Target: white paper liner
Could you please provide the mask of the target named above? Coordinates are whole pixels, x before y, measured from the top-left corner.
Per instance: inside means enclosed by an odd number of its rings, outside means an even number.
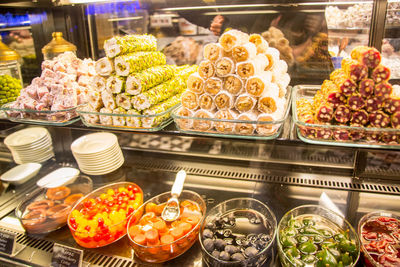
[[[221,122],[215,121],[214,126],[216,130],[217,131],[223,133],[232,133],[234,128],[235,124],[234,122]],[[220,110],[215,113],[215,118],[218,119],[230,120],[234,120],[236,116],[236,114],[230,110]]]
[[[215,95],[222,90],[222,87],[223,83],[221,79],[216,77],[212,77],[208,79],[207,79],[205,83],[204,91],[209,94],[214,96]]]
[[[253,76],[249,77],[246,82],[245,88],[247,93],[255,97],[259,97],[265,91],[263,90],[268,90],[268,86],[269,87],[271,82],[272,76],[271,72],[262,72],[261,75]]]
[[[249,38],[249,41],[255,45],[257,49],[257,53],[265,53],[267,50],[269,46],[267,41],[259,34],[251,34]]]
[[[259,123],[261,124],[257,124],[256,129],[257,133],[260,135],[267,136],[275,134],[281,125],[282,124],[263,124]],[[268,121],[272,122],[281,119],[281,117],[279,114],[278,116],[274,113],[270,114],[262,114],[258,115],[257,120],[257,122],[263,122]]]
[[[106,115],[99,115],[100,122],[102,125],[106,125],[109,126],[113,125],[113,121],[112,116]],[[100,113],[113,113],[113,110],[108,108],[101,108],[100,111]]]
[[[256,57],[257,53],[257,49],[254,43],[249,42],[244,44],[234,46],[232,50],[232,57],[235,61],[236,62],[240,62],[250,60]]]
[[[101,91],[101,96],[104,107],[112,110],[116,108],[116,105],[115,100],[112,94],[107,91],[103,91],[102,93]]]
[[[93,77],[93,84],[91,85],[92,89],[97,91],[100,92],[106,89],[106,79],[103,77],[99,75],[97,75]]]
[[[115,126],[125,126],[126,124],[126,122],[125,117],[121,116],[112,116],[113,124]],[[112,113],[115,114],[124,114],[127,112],[122,108],[115,108]]]
[[[181,129],[186,130],[192,129],[193,125],[193,120],[191,119],[184,119],[178,118],[177,117],[176,122]],[[183,107],[180,107],[177,112],[177,115],[183,117],[193,117],[194,112],[190,110]]]
[[[117,94],[121,93],[123,91],[124,87],[124,79],[121,80],[120,77],[116,76],[109,76],[106,82],[106,90],[107,90],[112,93]]]
[[[270,114],[275,112],[281,104],[282,102],[279,97],[279,89],[277,85],[273,83],[271,83],[269,90],[265,91],[264,92],[262,96],[258,99],[257,106],[257,110],[261,112],[261,113],[265,113]]]
[[[127,110],[130,110],[132,107],[131,100],[131,96],[125,93],[117,94],[115,98],[117,106],[121,107]]]
[[[203,49],[203,54],[204,58],[209,60],[213,62],[217,61],[219,59],[223,56],[223,47],[218,43],[208,43],[210,44],[206,44]]]
[[[251,135],[253,134],[255,130],[256,124],[244,123],[236,123],[235,128],[235,133],[241,135]],[[257,114],[254,112],[247,112],[238,115],[237,120],[243,120],[252,121],[256,121],[257,117]]]
[[[113,61],[106,57],[104,57],[96,61],[95,65],[96,73],[102,76],[107,76],[111,75],[114,71],[114,66]]]
[[[280,79],[276,81],[277,86],[278,84],[279,90],[279,97],[284,97],[286,94],[287,88],[289,84],[291,79],[288,73],[285,73]]]
[[[187,90],[182,94],[181,99],[182,106],[188,109],[192,110],[196,110],[199,106],[199,102],[198,95],[195,93],[189,90]]]
[[[202,94],[199,98],[199,107],[202,109],[207,110],[211,112],[216,108],[215,103],[213,98],[214,97],[209,94],[205,93],[206,94]]]
[[[215,67],[213,63],[211,61],[207,60],[202,60],[199,65],[198,72],[201,78],[207,79],[211,77],[215,76]]]
[[[280,80],[284,78],[282,77],[287,73],[288,67],[287,63],[283,60],[280,60],[273,66],[272,71],[272,81],[275,82]]]
[[[220,39],[219,37],[219,42],[226,52],[230,52],[234,46],[244,44],[248,42],[249,41],[249,37],[246,33],[236,30],[230,30],[221,35]]]
[[[193,127],[195,130],[202,131],[206,131],[210,130],[213,126],[213,121],[209,120],[204,120],[194,119],[193,122]],[[196,111],[193,115],[194,118],[212,118],[215,116],[210,112],[209,111],[200,109],[201,110]]]
[[[233,73],[235,70],[235,64],[233,60],[227,57],[224,57],[220,59],[215,63],[215,72],[218,77],[224,77],[228,75]]]
[[[265,71],[266,68],[269,63],[269,61],[267,57],[263,54],[258,54],[254,59],[247,61],[241,62],[236,64],[236,72],[240,77],[245,78],[249,78],[249,77],[261,74],[261,72]]]
[[[204,93],[204,88],[205,80],[196,72],[195,72],[188,77],[187,82],[187,88],[192,91],[196,93],[196,94],[200,94]]]
[[[240,113],[243,113],[251,111],[255,106],[257,102],[256,98],[247,93],[246,93],[239,95],[236,99],[234,106],[236,110]]]
[[[240,94],[244,91],[244,85],[243,81],[238,75],[234,74],[227,75],[224,79],[223,89],[227,91],[233,95],[236,96]]]
[[[141,127],[141,119],[138,117],[126,117],[126,125],[130,127],[137,128]],[[127,114],[135,115],[139,115],[141,114],[137,111],[133,109],[127,111]]]
[[[222,110],[231,109],[234,107],[234,98],[229,92],[225,91],[220,91],[214,98],[214,102],[218,110]]]

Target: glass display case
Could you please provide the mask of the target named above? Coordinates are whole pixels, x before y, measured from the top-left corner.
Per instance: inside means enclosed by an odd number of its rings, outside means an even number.
[[[104,175],[89,175],[94,189],[122,182],[133,183],[140,187],[143,203],[155,196],[171,190],[176,173],[184,169],[187,174],[184,189],[196,192],[205,202],[207,211],[232,198],[254,198],[266,205],[278,224],[287,212],[301,205],[320,205],[342,215],[355,230],[361,218],[370,211],[387,210],[387,214],[400,213],[399,201],[400,153],[397,145],[374,145],[345,146],[334,142],[322,142],[306,143],[299,139],[295,122],[297,118],[288,104],[284,118],[279,122],[279,130],[268,138],[249,138],[227,134],[206,134],[186,133],[168,119],[161,124],[160,131],[147,131],[135,126],[132,131],[124,131],[124,126],[104,126],[97,121],[103,115],[118,123],[126,117],[112,111],[95,112],[78,109],[84,120],[71,121],[67,124],[43,124],[50,134],[54,157],[44,162],[39,174],[20,186],[1,182],[0,193],[0,233],[14,233],[17,253],[0,253],[0,266],[50,266],[54,257],[54,245],[59,244],[82,251],[82,266],[144,266],[149,265],[136,256],[129,238],[123,235],[127,229],[119,232],[113,226],[122,224],[109,222],[110,228],[104,229],[104,217],[89,217],[90,224],[80,219],[76,211],[72,217],[78,219],[55,231],[38,235],[26,233],[14,211],[37,187],[36,181],[60,167],[80,168],[70,147],[74,140],[87,134],[104,131],[115,134],[125,160],[121,168]],[[31,31],[37,58],[42,62],[41,48],[50,41],[52,32],[62,32],[65,39],[76,45],[78,58],[90,57],[95,61],[105,56],[104,41],[112,37],[130,34],[153,34],[157,39],[157,49],[164,52],[167,63],[179,65],[199,63],[203,58],[204,45],[216,41],[225,29],[232,28],[252,33],[257,32],[273,47],[279,50],[281,60],[286,62],[292,85],[311,84],[320,85],[338,65],[341,57],[348,56],[352,48],[359,45],[373,46],[382,51],[384,65],[396,59],[397,17],[397,3],[389,1],[259,1],[160,1],[156,0],[103,2],[74,0],[27,1],[17,4],[7,0],[6,9],[16,15],[25,6],[31,20]],[[15,166],[12,155],[4,143],[4,138],[21,129],[33,127],[30,122],[22,118],[18,121],[0,120],[0,170],[2,174]],[[166,266],[208,266],[201,256],[216,257],[209,253],[204,253],[206,243],[203,239],[178,257],[162,264]],[[112,211],[107,195],[83,203],[89,214],[95,206],[108,211],[115,221],[126,216]],[[266,255],[262,254],[263,266],[281,266],[276,238],[262,237],[272,244]],[[79,241],[102,242],[107,239],[109,229],[117,241],[104,247],[88,249],[77,244],[70,231],[80,234]],[[172,108],[161,113],[149,114],[134,113],[130,118],[150,118],[171,113]],[[111,199],[120,190],[121,201],[132,196],[127,187],[110,192]],[[157,249],[165,250],[160,244],[143,245],[148,253],[158,256]],[[64,196],[56,201],[44,203],[45,209],[57,213],[48,205],[63,205]],[[186,249],[187,240],[174,233],[177,245]],[[160,213],[160,206],[147,207],[145,213]],[[391,66],[392,82],[397,83],[396,69]],[[102,78],[92,83],[100,87],[107,82]],[[357,262],[357,267],[366,264],[362,255]],[[267,121],[262,123],[268,130],[275,123]],[[184,121],[192,118],[178,115],[175,119]],[[34,214],[40,219],[45,211],[41,209]],[[114,147],[108,151],[110,157],[118,150]],[[203,226],[199,237],[204,238],[204,229],[211,226]],[[90,227],[101,228],[100,232],[90,231]],[[30,110],[35,117],[41,115],[35,110]],[[91,168],[96,169],[92,162],[86,159]],[[217,222],[222,227],[231,222]],[[94,119],[95,123],[88,123],[88,119]],[[216,122],[233,122],[222,119]],[[383,34],[380,29],[386,28]]]

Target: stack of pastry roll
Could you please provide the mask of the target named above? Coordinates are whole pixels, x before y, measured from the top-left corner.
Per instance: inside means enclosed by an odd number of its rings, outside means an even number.
[[[156,127],[169,117],[169,113],[163,114],[169,109],[178,104],[181,96],[186,87],[186,82],[189,75],[197,70],[196,66],[184,66],[166,65],[166,59],[164,54],[157,51],[157,40],[153,35],[127,35],[120,37],[114,37],[105,41],[104,46],[106,57],[100,59],[96,62],[95,67],[98,75],[93,82],[96,92],[90,95],[89,103],[81,114],[89,125],[99,124],[103,125],[133,128],[149,128]],[[162,116],[155,116],[161,112]]]
[[[308,138],[331,139],[339,141],[346,141],[350,140],[359,142],[388,143],[400,144],[400,131],[386,130],[377,131],[369,128],[391,128],[400,129],[400,93],[399,86],[393,86],[389,83],[390,75],[390,70],[381,64],[381,56],[378,50],[374,48],[365,46],[360,46],[354,48],[351,52],[351,58],[344,58],[342,61],[342,68],[333,71],[330,75],[330,79],[323,82],[321,89],[317,91],[313,98],[313,104],[297,103],[297,115],[300,121],[317,124],[348,126],[362,128],[362,130],[347,129],[333,130],[328,134],[328,128],[323,129],[325,134],[321,134],[321,130],[307,131],[302,131]]]
[[[265,39],[261,35],[255,34],[250,35],[236,30],[231,30],[224,33],[217,43],[211,43],[204,46],[204,59],[199,65],[198,71],[189,76],[187,82],[187,89],[182,95],[182,107],[178,109],[176,122],[181,129],[188,130],[214,132],[243,135],[258,135],[267,136],[276,133],[280,125],[264,122],[275,122],[284,118],[286,103],[286,89],[290,81],[290,77],[287,72],[288,67],[285,61],[279,59],[279,50],[269,47]]]

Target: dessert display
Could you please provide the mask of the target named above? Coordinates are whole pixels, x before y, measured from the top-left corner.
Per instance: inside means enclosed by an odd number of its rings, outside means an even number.
[[[186,87],[186,81],[189,75],[197,70],[197,66],[186,66],[166,65],[166,58],[163,53],[156,51],[157,41],[153,35],[126,35],[122,37],[114,37],[105,41],[104,47],[107,57],[98,60],[95,65],[98,76],[94,80],[95,91],[90,94],[88,104],[78,110],[85,124],[89,126],[135,130],[141,130],[145,129],[158,130],[167,124],[170,117],[170,110],[180,102],[181,95]]]
[[[167,221],[162,218],[161,214],[171,194],[170,192],[164,193],[149,200],[141,207],[133,213],[133,215],[128,224],[128,236],[136,255],[143,261],[157,263],[168,261],[180,255],[190,248],[197,240],[200,227],[205,215],[205,202],[197,193],[190,191],[182,191],[179,198],[180,214],[177,220],[173,221]]]
[[[67,224],[67,218],[73,207],[83,196],[92,190],[92,183],[89,177],[84,176],[79,176],[72,184],[51,188],[40,188],[28,195],[26,200],[22,201],[16,209],[16,214],[26,231],[31,234],[44,234],[58,229]]]
[[[275,237],[276,225],[276,220],[274,215],[267,206],[257,200],[249,198],[236,198],[221,203],[212,209],[208,214],[201,228],[200,239],[204,259],[208,266],[261,266],[268,258],[272,256],[270,252]]]
[[[170,44],[163,49],[163,52],[167,58],[167,62],[171,61],[175,64],[180,66],[181,65],[190,64],[197,64],[198,56],[201,52],[202,46],[192,38],[188,37],[179,36]]]
[[[311,40],[312,44],[306,48],[304,52],[300,55],[296,57],[296,61],[302,68],[307,69],[311,69],[315,71],[321,71],[321,69],[332,69],[331,56],[328,52],[328,34],[320,32],[313,36]]]
[[[177,125],[182,132],[205,134],[222,134],[226,136],[233,136],[244,135],[256,137],[267,137],[277,136],[280,127],[286,115],[288,98],[287,98],[287,87],[290,81],[290,77],[287,72],[288,66],[286,62],[280,59],[280,52],[276,49],[268,46],[268,42],[260,35],[256,34],[249,35],[237,30],[230,30],[221,36],[218,43],[207,44],[204,48],[204,59],[199,65],[198,72],[191,74],[187,80],[187,89],[182,95],[182,107],[173,111],[173,116]]]
[[[345,10],[341,10],[336,6],[327,6],[325,10],[325,15],[327,23],[328,28],[358,28],[369,27],[371,21],[372,9],[372,3],[364,3],[360,4],[356,4],[349,7]]]
[[[133,183],[122,182],[109,185],[100,188],[87,195],[78,202],[68,216],[68,225],[75,240],[80,246],[88,248],[93,248],[105,246],[120,239],[126,234],[127,222],[134,211],[142,205],[143,201],[143,193],[140,187]]]
[[[359,222],[359,231],[362,248],[365,258],[365,262],[367,266],[400,266],[400,217],[389,212],[373,212],[365,215]]]
[[[332,72],[329,80],[324,80],[320,90],[316,91],[312,98],[306,96],[312,92],[307,89],[300,89],[296,93],[294,107],[297,118],[296,124],[298,125],[301,138],[326,141],[333,140],[337,142],[346,142],[354,144],[384,144],[397,145],[399,141],[400,131],[396,129],[400,128],[400,87],[389,84],[390,70],[381,63],[381,54],[374,48],[362,46],[352,49],[351,58],[342,59],[342,68]]]
[[[76,57],[74,53],[70,52],[66,52],[51,60],[46,60],[42,62],[42,71],[41,76],[33,79],[31,84],[20,91],[20,95],[15,102],[10,103],[3,107],[10,119],[17,119],[35,121],[46,121],[58,123],[67,121],[77,116],[75,109],[78,105],[86,103],[91,89],[92,80],[95,75],[94,62],[90,59],[86,59],[82,60]]]
[[[15,101],[20,94],[20,91],[22,87],[21,82],[20,80],[9,75],[5,74],[6,75],[0,75],[0,105],[6,104],[6,103],[10,102]]]
[[[339,215],[331,211],[318,206],[310,205],[298,207],[286,213],[279,223],[278,230],[278,247],[280,260],[283,266],[354,266],[359,258],[359,242],[358,238],[350,224]]]
[[[285,61],[290,67],[294,62],[294,58],[292,49],[289,44],[289,42],[285,37],[282,31],[275,27],[271,26],[269,29],[261,34],[263,38],[267,41],[270,47],[273,47],[279,50],[280,54],[280,59],[285,60]]]

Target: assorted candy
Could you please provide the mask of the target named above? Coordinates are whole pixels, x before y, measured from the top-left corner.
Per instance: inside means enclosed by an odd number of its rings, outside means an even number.
[[[362,224],[360,231],[361,231],[361,242],[369,256],[376,262],[371,262],[367,257],[365,261],[369,264],[377,265],[378,262],[382,266],[400,266],[400,220],[391,217],[381,216],[376,216],[370,218]]]
[[[284,227],[279,234],[279,241],[285,255],[292,265],[297,266],[352,266],[357,259],[359,253],[355,241],[350,239],[348,232],[344,232],[337,226],[328,220],[318,215],[301,215],[294,218],[292,217]]]
[[[83,247],[92,248],[104,246],[109,244],[117,240],[126,234],[126,225],[129,217],[143,202],[143,191],[137,186],[133,184],[125,186],[110,188],[98,189],[97,194],[87,197],[80,202],[70,214],[68,220],[68,224],[72,234],[77,243]]]
[[[329,80],[325,80],[313,98],[312,105],[304,98],[297,100],[297,116],[301,122],[316,124],[315,128],[300,126],[300,131],[302,135],[308,138],[316,139],[342,141],[353,141],[371,143],[400,144],[400,131],[373,131],[368,128],[385,128],[400,129],[400,85],[391,85],[388,81],[390,77],[390,70],[381,64],[381,55],[375,48],[360,46],[353,49],[351,53],[351,58],[345,58],[342,62],[342,68],[331,72]],[[321,135],[317,133],[322,130],[329,130],[334,134]],[[333,125],[330,127],[318,127],[318,125]],[[336,126],[352,126],[342,128]],[[362,129],[352,128],[357,127]]]
[[[161,215],[166,203],[158,204],[152,202],[145,204],[144,213],[140,218],[141,213],[137,212],[131,220],[128,229],[129,236],[132,242],[131,243],[138,257],[148,262],[163,262],[171,259],[181,254],[191,247],[194,242],[197,241],[198,233],[203,214],[198,204],[190,200],[181,200],[180,205],[180,215],[178,219],[172,222],[169,222],[162,219]]]
[[[21,82],[20,80],[9,75],[5,74],[6,75],[0,75],[0,105],[6,104],[6,103],[10,102],[15,101],[20,94],[20,91],[22,87]]]

